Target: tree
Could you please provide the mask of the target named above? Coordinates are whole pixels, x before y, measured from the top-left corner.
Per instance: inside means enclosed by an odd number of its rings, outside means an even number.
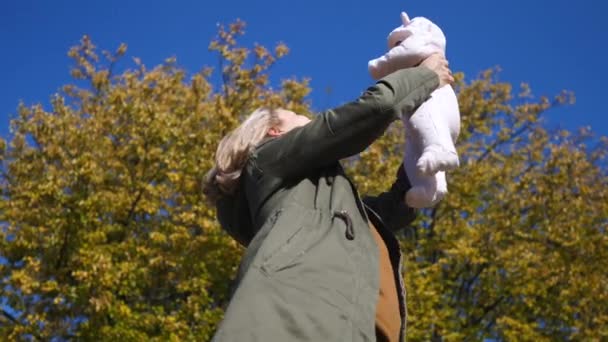
[[[81,86],[67,85],[52,100],[52,109],[46,112],[41,106],[21,107],[11,124],[13,135],[9,145],[1,141],[2,183],[0,253],[7,261],[0,265],[0,297],[8,301],[0,325],[1,338],[17,339],[29,336],[40,339],[77,337],[86,340],[208,340],[222,316],[222,305],[226,302],[231,279],[243,251],[219,229],[213,209],[206,204],[201,191],[202,177],[212,165],[219,138],[237,125],[241,118],[261,104],[281,106],[308,113],[305,97],[309,91],[306,80],[286,79],[277,90],[270,89],[267,70],[288,52],[286,45],[278,44],[273,51],[257,45],[251,50],[236,46],[236,38],[244,33],[244,22],[237,21],[227,29],[222,28],[209,48],[220,57],[222,83],[216,90],[211,82],[212,71],[208,67],[188,78],[172,59],[150,70],[135,58],[135,68],[114,76],[113,70],[127,47],[122,45],[113,53],[104,52],[105,61],[100,62],[95,47],[87,36],[68,55],[76,62],[71,74]]]
[[[0,334],[4,339],[155,340],[209,340],[221,318],[242,249],[223,233],[201,193],[202,176],[211,167],[218,140],[261,104],[286,107],[300,113],[310,113],[308,80],[286,79],[275,91],[268,82],[269,68],[289,51],[282,43],[272,51],[258,44],[251,49],[238,46],[236,39],[244,33],[244,22],[237,21],[219,32],[209,49],[219,56],[219,81],[215,83],[211,67],[188,77],[172,58],[150,71],[136,58],[135,69],[114,73],[127,47],[123,45],[100,61],[88,36],[68,54],[76,61],[72,72],[75,82],[53,97],[51,110],[20,105],[8,143],[0,139],[1,180],[0,231],[0,282]],[[406,261],[404,272],[408,294],[408,340],[481,340],[488,337],[509,340],[601,339],[608,336],[607,245],[608,204],[605,137],[596,140],[586,129],[576,133],[545,130],[542,114],[573,99],[570,93],[559,94],[554,100],[534,98],[526,84],[516,96],[509,83],[499,82],[494,69],[467,83],[461,73],[456,84],[463,120],[458,146],[462,167],[448,175],[450,195],[436,207],[425,211],[400,237]],[[387,188],[395,171],[401,160],[402,129],[398,122],[364,153],[347,161],[348,171],[363,193],[375,193]]]
[[[402,246],[406,256],[404,275],[408,292],[408,339],[416,341],[438,340],[457,341],[490,338],[521,341],[598,340],[608,337],[608,192],[606,165],[607,137],[595,139],[587,127],[576,133],[561,131],[550,132],[542,126],[542,115],[555,106],[574,102],[573,94],[564,92],[551,100],[545,97],[535,100],[528,86],[522,85],[519,94],[514,94],[510,83],[498,82],[496,70],[489,70],[467,85],[460,74],[456,85],[461,110],[462,128],[457,148],[461,158],[461,167],[448,175],[449,196],[433,209],[426,210],[402,238]],[[392,171],[400,161],[400,127],[396,126],[391,132],[354,161],[352,171],[362,191],[376,192],[388,186],[387,182],[376,180],[374,176]]]

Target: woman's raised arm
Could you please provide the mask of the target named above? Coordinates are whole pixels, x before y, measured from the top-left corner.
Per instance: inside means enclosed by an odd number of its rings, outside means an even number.
[[[385,77],[369,88],[356,100],[334,109],[323,112],[309,123],[270,140],[260,145],[251,157],[261,171],[284,179],[302,176],[314,170],[361,152],[383,133],[391,122],[399,118],[400,113],[410,114],[427,99],[440,84],[438,73],[424,66],[400,70]]]

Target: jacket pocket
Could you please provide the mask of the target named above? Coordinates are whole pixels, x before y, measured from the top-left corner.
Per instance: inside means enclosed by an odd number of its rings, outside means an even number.
[[[302,226],[297,229],[295,233],[267,258],[260,268],[268,274],[277,272],[279,271],[296,265],[295,260],[306,252],[306,245],[305,240],[306,230],[306,226]]]
[[[265,273],[269,275],[298,265],[298,260],[315,244],[319,229],[317,216],[319,215],[317,211],[303,208],[295,208],[295,210],[283,210],[272,230],[267,237],[264,248],[266,251],[262,253],[262,257],[260,269]]]
[[[243,256],[237,272],[237,276],[235,280],[235,286],[237,286],[243,278],[251,266],[259,262],[260,256],[264,251],[268,235],[272,232],[274,227],[279,219],[282,215],[282,209],[279,209],[270,215],[262,225],[248,245]]]

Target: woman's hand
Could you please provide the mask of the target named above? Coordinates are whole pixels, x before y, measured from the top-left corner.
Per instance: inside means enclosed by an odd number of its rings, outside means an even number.
[[[438,75],[440,83],[439,88],[443,87],[445,85],[454,83],[454,79],[452,73],[448,66],[448,62],[442,54],[437,53],[430,56],[423,61],[420,65],[428,68],[435,72]]]

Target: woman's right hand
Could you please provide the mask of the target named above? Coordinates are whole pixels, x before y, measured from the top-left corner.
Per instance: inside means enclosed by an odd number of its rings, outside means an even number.
[[[448,66],[448,62],[442,54],[436,53],[426,58],[420,65],[428,68],[435,72],[438,75],[440,83],[439,88],[443,87],[445,85],[454,83],[454,79],[452,73]]]

